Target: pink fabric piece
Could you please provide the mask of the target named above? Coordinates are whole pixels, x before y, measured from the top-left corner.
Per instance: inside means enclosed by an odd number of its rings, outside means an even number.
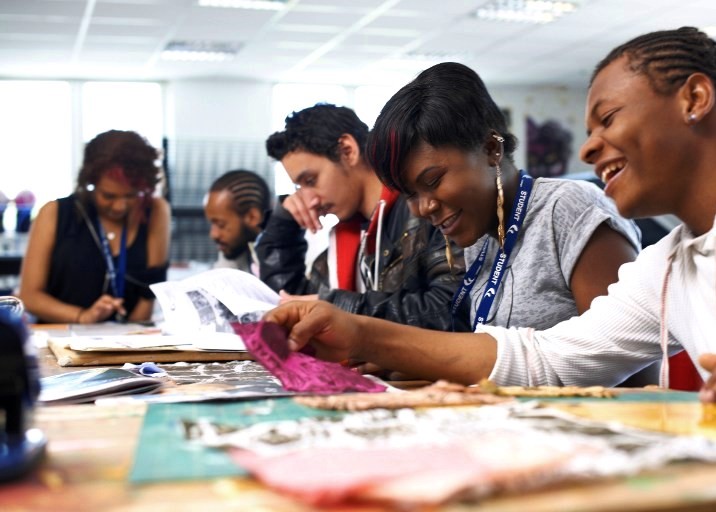
[[[461,446],[454,444],[445,446],[428,446],[405,448],[392,448],[350,449],[336,448],[304,450],[277,456],[262,457],[246,450],[234,449],[230,452],[233,460],[271,488],[313,505],[333,505],[352,500],[373,500],[425,505],[442,503],[489,477],[488,469],[473,458],[470,453]]]
[[[467,439],[459,439],[443,444],[426,444],[413,446],[353,448],[337,447],[322,448],[317,446],[276,455],[260,455],[245,449],[230,449],[231,458],[263,483],[273,489],[314,505],[333,505],[353,501],[382,502],[411,506],[437,505],[464,496],[473,498],[484,497],[500,490],[523,490],[537,487],[558,477],[560,469],[577,453],[586,454],[588,449],[577,446],[560,450],[552,443],[535,444],[534,438],[518,439],[511,433],[496,432]]]
[[[335,394],[345,392],[384,392],[385,387],[339,364],[319,360],[304,353],[293,352],[288,348],[287,335],[283,328],[273,323],[260,321],[255,323],[242,324],[236,323],[232,324],[235,332],[241,336],[248,351],[272,374],[279,379],[284,388],[289,391],[308,392],[316,394]]]

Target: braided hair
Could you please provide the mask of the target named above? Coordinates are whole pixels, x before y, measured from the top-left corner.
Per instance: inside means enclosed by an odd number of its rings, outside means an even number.
[[[237,214],[242,215],[248,212],[251,208],[256,207],[263,214],[270,209],[271,197],[271,192],[266,182],[262,177],[255,173],[247,170],[240,169],[228,171],[214,181],[210,188],[210,192],[217,192],[225,190],[229,191],[232,197],[232,207]]]
[[[654,90],[659,94],[670,95],[683,84],[690,75],[698,72],[707,75],[716,84],[716,42],[695,27],[682,27],[674,30],[655,31],[635,38],[615,48],[596,66],[590,81],[590,86],[597,74],[613,61],[623,56],[627,57],[630,69],[637,73],[645,75],[649,80]]]

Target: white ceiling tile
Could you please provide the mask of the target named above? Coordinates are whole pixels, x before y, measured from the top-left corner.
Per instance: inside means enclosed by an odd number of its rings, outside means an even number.
[[[47,77],[94,77],[94,73],[121,75],[127,79],[151,76],[158,78],[217,76],[240,76],[267,81],[301,78],[339,83],[390,83],[406,81],[422,69],[441,59],[459,60],[475,67],[486,79],[499,84],[559,82],[573,84],[586,83],[593,67],[610,49],[643,32],[686,25],[716,26],[716,0],[585,0],[581,9],[545,26],[480,21],[471,15],[483,0],[299,0],[282,12],[198,7],[194,0],[0,0],[0,73],[4,77],[42,76]],[[235,61],[208,65],[161,62],[156,53],[170,40],[237,42],[244,45]],[[85,13],[90,14],[86,32],[80,31]],[[68,68],[76,44],[78,58]]]

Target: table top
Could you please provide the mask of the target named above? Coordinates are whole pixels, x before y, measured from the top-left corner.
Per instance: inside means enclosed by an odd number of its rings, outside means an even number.
[[[40,466],[22,479],[0,485],[0,511],[28,510],[39,511],[84,510],[138,511],[225,510],[307,511],[311,509],[267,489],[250,479],[239,477],[226,477],[186,482],[167,482],[136,485],[128,481],[146,408],[144,403],[107,405],[40,406],[35,412],[34,425],[43,430],[49,440],[46,455]],[[716,510],[716,465],[696,464],[681,464],[633,477],[582,483],[563,484],[542,490],[494,497],[475,504],[457,504],[444,507],[445,511],[475,510],[500,512],[517,511],[619,511]],[[618,421],[631,426],[670,433],[703,435],[716,439],[716,406],[692,402],[628,402],[605,399],[597,400],[555,402],[550,405],[581,417],[606,421]],[[45,376],[59,369],[48,355],[41,356],[41,367]],[[336,511],[374,511],[376,507],[351,506],[327,510]]]
[[[131,485],[127,482],[146,406],[140,403],[107,407],[88,405],[41,407],[36,412],[35,424],[43,430],[49,439],[47,456],[38,468],[22,480],[0,486],[0,510],[133,510],[244,510],[307,511],[306,507],[276,494],[245,478],[220,478],[200,481]],[[621,480],[565,485],[539,491],[488,499],[478,504],[448,506],[443,510],[516,511],[553,511],[557,509],[576,511],[714,510],[716,503],[716,466],[691,464],[669,467],[660,471]],[[618,403],[594,402],[556,405],[577,415],[600,420],[619,420],[634,426],[683,433],[700,433],[716,437],[716,407],[690,403]],[[374,507],[344,508],[331,510],[379,510]]]

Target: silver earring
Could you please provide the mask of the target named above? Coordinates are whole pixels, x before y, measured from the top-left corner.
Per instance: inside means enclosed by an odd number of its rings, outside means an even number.
[[[696,114],[692,113],[690,113],[688,117],[688,120],[689,124],[696,124],[697,120],[698,120]]]

